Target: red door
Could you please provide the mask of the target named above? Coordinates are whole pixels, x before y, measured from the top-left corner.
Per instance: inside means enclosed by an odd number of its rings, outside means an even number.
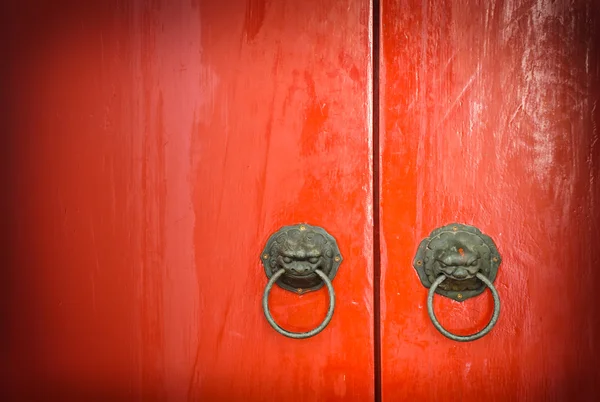
[[[600,223],[597,132],[600,85],[599,8],[592,1],[470,1],[268,0],[200,1],[142,0],[66,1],[34,0],[2,5],[2,104],[5,115],[2,176],[6,191],[4,242],[8,259],[2,295],[5,400],[317,401],[596,400],[600,397],[600,376],[596,368],[600,315],[593,274],[600,261],[595,234]],[[467,344],[450,340],[435,329],[427,314],[427,291],[413,266],[419,243],[437,228],[453,223],[475,226],[494,240],[502,259],[495,282],[501,302],[499,321],[487,336]],[[333,282],[336,304],[333,319],[321,333],[301,341],[280,335],[267,323],[260,304],[267,281],[261,260],[269,237],[286,225],[315,224],[333,236],[343,259]],[[319,325],[328,310],[327,289],[298,294],[275,286],[268,301],[274,320],[288,331],[305,332]],[[493,300],[488,292],[462,302],[436,295],[433,306],[442,326],[461,336],[482,329],[492,314]]]
[[[38,0],[30,4],[13,4],[4,12],[11,61],[4,77],[10,146],[4,153],[8,165],[11,256],[8,303],[9,356],[6,374],[14,400],[168,400],[172,401],[373,400],[374,389],[371,98],[370,2],[365,1],[128,1],[62,2]],[[266,322],[260,302],[267,281],[260,257],[268,237],[282,226],[304,222],[322,227],[336,238],[344,260],[335,279],[337,309],[325,333],[299,341],[278,335]],[[274,318],[287,330],[306,331],[318,325],[327,311],[327,290],[298,295],[275,287],[269,300]]]
[[[594,275],[600,262],[598,235],[600,219],[598,173],[600,158],[597,127],[600,122],[600,10],[595,1],[382,1],[381,83],[381,305],[382,393],[384,401],[594,401],[600,398],[599,352],[600,313]],[[426,291],[412,265],[419,243],[435,229],[455,222],[475,226],[494,240],[503,259],[495,282],[501,302],[500,319],[488,336],[463,344],[446,338],[433,327],[426,310]],[[433,306],[441,324],[460,336],[480,331],[491,318],[493,307],[490,292],[461,302],[436,295]]]

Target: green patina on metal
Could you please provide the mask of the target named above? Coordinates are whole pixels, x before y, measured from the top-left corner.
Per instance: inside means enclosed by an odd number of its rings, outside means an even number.
[[[500,299],[497,291],[493,285],[501,260],[498,250],[492,239],[473,226],[455,223],[436,229],[420,243],[413,264],[423,285],[428,288],[427,305],[428,314],[436,329],[445,336],[450,339],[461,342],[473,341],[482,337],[489,333],[496,324],[500,313]],[[484,291],[487,286],[490,290],[494,301],[494,309],[491,320],[482,330],[470,335],[456,335],[445,329],[438,320],[435,314],[433,306],[433,298],[436,293],[453,299],[460,302],[480,294]]]
[[[457,335],[445,329],[438,320],[435,314],[433,304],[433,298],[439,285],[448,279],[445,275],[440,275],[432,285],[428,293],[427,304],[428,314],[432,322],[438,331],[448,338],[460,342],[468,342],[476,340],[488,334],[497,323],[499,316],[501,303],[497,291],[491,282],[482,273],[476,273],[476,277],[489,287],[494,301],[494,308],[491,320],[482,330],[470,335]]]
[[[314,336],[324,330],[331,320],[333,316],[335,307],[335,294],[334,289],[330,280],[321,270],[318,269],[314,271],[323,281],[327,287],[329,298],[329,306],[326,316],[319,326],[311,330],[304,332],[293,332],[284,329],[276,323],[270,312],[268,304],[269,295],[274,283],[279,277],[285,273],[285,269],[281,269],[271,277],[264,291],[262,301],[263,310],[268,323],[279,333],[287,337],[295,339],[304,339]]]
[[[287,290],[297,293],[304,293],[317,290],[324,286],[324,282],[316,272],[317,268],[325,274],[329,279],[333,280],[343,259],[335,239],[321,227],[314,226],[304,223],[286,226],[271,235],[260,257],[264,267],[266,276],[270,279],[275,273],[282,269],[286,270],[277,281],[277,285]]]
[[[287,337],[297,339],[309,338],[323,331],[332,319],[335,307],[335,294],[332,282],[342,261],[342,257],[335,239],[322,228],[303,223],[282,228],[270,237],[260,257],[269,280],[263,294],[262,304],[265,317],[270,325],[279,333]],[[303,332],[294,332],[285,330],[275,322],[270,312],[268,302],[270,292],[275,282],[284,289],[300,294],[317,290],[326,285],[329,296],[329,306],[326,316],[319,326],[309,331]]]
[[[495,280],[501,261],[501,257],[492,239],[473,226],[455,223],[434,230],[431,234],[420,243],[413,264],[423,285],[428,288],[443,274],[446,279],[436,288],[436,293],[453,299],[460,302],[481,294],[487,286],[477,277],[477,273],[484,275],[492,284]]]

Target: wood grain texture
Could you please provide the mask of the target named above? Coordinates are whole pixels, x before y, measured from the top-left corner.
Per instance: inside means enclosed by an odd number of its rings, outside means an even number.
[[[10,253],[7,302],[7,357],[2,366],[14,400],[272,401],[367,400],[373,399],[371,97],[370,2],[338,0],[280,1],[186,1],[156,0],[71,2],[38,0],[7,6],[3,16],[9,62],[3,66],[6,142],[3,177],[10,187],[7,210]],[[281,337],[264,320],[260,300],[267,281],[259,257],[269,235],[281,226],[303,222],[322,226],[336,237],[345,259],[334,282],[338,303],[332,322],[321,335],[301,341]],[[326,290],[300,296],[274,288],[271,297],[272,314],[286,328],[298,331],[315,327],[326,313]]]
[[[600,249],[597,241],[600,222],[599,147],[598,138],[600,82],[600,15],[596,1],[418,1],[383,0],[382,5],[381,157],[382,283],[382,368],[383,400],[458,401],[480,400],[495,401],[591,401],[600,399],[600,378],[598,370],[600,323],[599,299],[594,276],[600,263]],[[435,228],[455,221],[476,226],[495,239],[503,259],[496,282],[503,303],[499,322],[491,334],[473,343],[461,344],[445,339],[428,320],[425,304],[427,291],[421,284],[411,264],[419,242]],[[492,313],[490,293],[461,303],[436,297],[435,308],[443,325],[461,335],[483,328]]]

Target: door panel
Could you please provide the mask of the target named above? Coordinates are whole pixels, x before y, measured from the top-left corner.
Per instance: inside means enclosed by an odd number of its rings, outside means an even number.
[[[60,2],[43,0],[5,7],[5,41],[10,57],[3,75],[8,146],[4,152],[5,177],[9,187],[7,236],[11,247],[7,289],[7,357],[4,366],[14,399],[107,400],[265,400],[369,400],[373,398],[373,363],[371,109],[370,6],[368,0],[250,1],[126,1]],[[284,225],[304,222],[321,226],[337,238],[344,260],[334,281],[338,305],[332,321],[322,334],[306,340],[290,340],[276,333],[262,316],[261,297],[267,281],[259,256],[270,234]],[[275,288],[271,294],[271,312],[283,327],[297,331],[312,329],[322,320],[327,308],[326,289],[300,296]]]
[[[597,106],[600,89],[599,7],[592,1],[416,1],[382,0],[381,161],[381,251],[382,389],[384,401],[409,400],[455,401],[460,400],[597,400],[600,395],[600,378],[596,366],[599,355],[600,313],[593,275],[600,262],[597,238],[600,220],[598,175],[599,157],[598,128],[600,116]],[[419,242],[435,228],[455,222],[475,225],[494,239],[503,258],[495,284],[503,302],[499,322],[489,335],[470,343],[457,343],[442,336],[431,324],[426,310],[426,291],[411,264]],[[462,335],[484,328],[492,313],[490,293],[460,303],[436,295],[434,306],[444,327]]]

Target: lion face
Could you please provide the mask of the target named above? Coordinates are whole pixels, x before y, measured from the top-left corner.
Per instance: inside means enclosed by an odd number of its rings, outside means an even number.
[[[440,288],[447,290],[474,290],[480,286],[480,281],[475,277],[476,273],[481,272],[485,275],[489,272],[489,262],[490,250],[480,237],[471,233],[461,231],[459,232],[444,232],[431,239],[427,248],[427,258],[425,270],[431,283],[440,275],[445,275],[448,279],[441,284]]]
[[[474,227],[460,224],[453,224],[434,230],[430,236],[422,241],[415,259],[415,267],[423,284],[428,287],[441,275],[446,276],[446,280],[439,285],[438,292],[461,301],[467,298],[482,292],[486,288],[476,276],[477,273],[481,273],[490,279],[494,280],[500,261],[500,257],[493,241]]]
[[[445,275],[450,278],[460,281],[475,277],[475,274],[481,270],[481,255],[478,249],[466,243],[455,237],[446,240],[447,248],[443,249],[433,249],[434,265],[434,271]]]
[[[342,260],[334,238],[322,229],[305,224],[283,228],[269,239],[263,255],[263,261],[268,277],[283,268],[286,272],[277,282],[283,287],[297,292],[299,288],[303,291],[315,290],[323,286],[323,282],[315,272],[318,268],[331,278]],[[265,255],[269,258],[264,260]]]
[[[286,276],[297,277],[316,276],[315,271],[317,269],[324,271],[330,270],[332,261],[333,253],[332,249],[323,235],[310,230],[301,231],[298,229],[292,229],[285,233],[281,234],[271,248],[271,256],[273,256],[270,263],[273,270],[286,269]]]

